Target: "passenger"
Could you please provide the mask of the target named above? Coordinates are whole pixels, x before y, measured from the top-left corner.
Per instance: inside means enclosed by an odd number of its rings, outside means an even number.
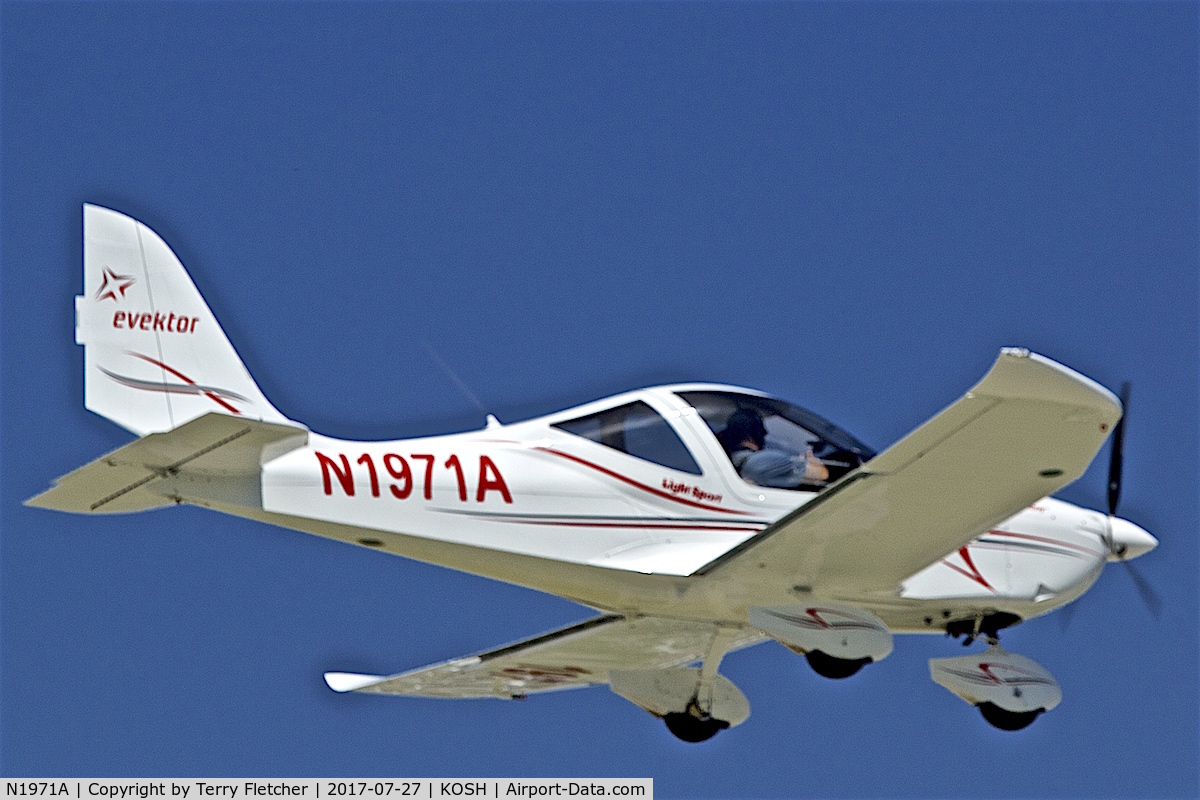
[[[723,446],[741,477],[749,482],[766,487],[792,489],[804,484],[824,485],[829,479],[829,470],[813,453],[811,446],[803,456],[790,454],[782,450],[766,447],[767,430],[761,415],[753,409],[742,408],[734,412],[717,438]]]

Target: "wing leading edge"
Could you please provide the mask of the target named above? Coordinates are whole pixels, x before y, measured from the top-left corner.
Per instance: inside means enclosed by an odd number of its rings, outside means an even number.
[[[707,583],[760,585],[773,592],[798,587],[829,596],[892,595],[902,581],[996,525],[1081,476],[1123,412],[1118,399],[1104,387],[1058,363],[1023,349],[1004,349],[988,374],[959,400],[812,501],[700,570]]]

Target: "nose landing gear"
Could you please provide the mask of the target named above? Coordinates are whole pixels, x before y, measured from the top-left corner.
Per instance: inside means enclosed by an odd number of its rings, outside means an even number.
[[[998,645],[999,631],[1017,624],[1022,621],[1019,616],[1006,612],[995,612],[979,617],[970,617],[951,621],[945,624],[946,635],[955,639],[965,635],[963,646],[970,646],[977,637],[984,638],[990,645]]]

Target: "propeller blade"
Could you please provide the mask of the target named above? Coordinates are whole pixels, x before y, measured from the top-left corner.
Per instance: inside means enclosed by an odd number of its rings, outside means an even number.
[[[1118,422],[1112,436],[1111,456],[1108,483],[1108,512],[1110,516],[1115,516],[1120,493],[1122,465],[1123,461],[1123,443],[1125,424],[1128,414],[1131,384],[1125,381],[1122,385],[1120,397],[1123,409],[1122,417]]]
[[[1137,568],[1130,561],[1122,561],[1142,600],[1154,619],[1158,620],[1161,614],[1162,602],[1158,594]]]
[[[1066,605],[1059,608],[1057,612],[1059,617],[1060,633],[1064,635],[1067,633],[1075,614],[1077,607],[1076,602],[1071,602]]]

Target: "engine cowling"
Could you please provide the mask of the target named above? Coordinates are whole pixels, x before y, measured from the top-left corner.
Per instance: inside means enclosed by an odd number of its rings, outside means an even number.
[[[796,651],[805,654],[815,669],[827,677],[846,677],[864,664],[880,660],[893,651],[893,637],[886,625],[871,612],[845,603],[815,599],[809,603],[785,606],[753,607],[749,609],[749,622],[767,635]],[[821,665],[834,665],[832,669],[823,670]],[[843,669],[837,669],[840,661]]]

